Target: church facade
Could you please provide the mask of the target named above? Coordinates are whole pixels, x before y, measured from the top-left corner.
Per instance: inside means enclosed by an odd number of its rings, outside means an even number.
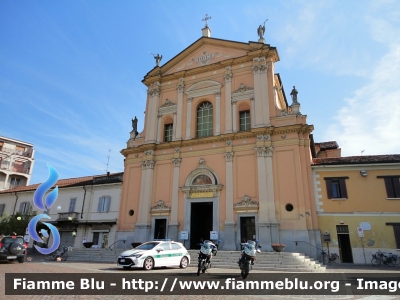
[[[145,122],[143,132],[137,133],[137,120],[133,120],[133,128],[126,148],[121,151],[125,158],[123,183],[117,237],[131,243],[166,238],[183,242],[187,248],[195,248],[200,239],[219,239],[222,250],[239,250],[241,240],[257,239],[264,250],[269,250],[272,244],[286,244],[286,251],[304,252],[316,257],[316,251],[311,245],[320,246],[321,240],[317,222],[311,168],[310,134],[314,127],[308,124],[297,100],[297,90],[293,87],[290,106],[287,100],[280,76],[274,72],[274,65],[280,60],[277,49],[265,43],[261,35],[259,41],[247,43],[211,38],[210,29],[206,25],[200,38],[169,61],[160,66],[161,55],[155,56],[157,65],[144,77],[143,82],[147,87]]]

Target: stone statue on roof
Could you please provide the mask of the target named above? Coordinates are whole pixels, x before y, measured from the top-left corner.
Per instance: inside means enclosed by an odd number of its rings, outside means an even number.
[[[265,30],[265,24],[267,20],[268,22],[268,18],[263,24],[264,25],[259,25],[258,30],[257,28],[257,33],[259,37],[259,42],[265,42],[264,36]]]
[[[132,119],[132,127],[134,132],[136,133],[137,131],[137,126],[138,120],[135,115],[135,119]]]
[[[156,66],[160,66],[159,65],[162,59],[162,55],[156,54],[158,55],[154,55],[155,54],[148,52],[153,55],[154,59],[156,60]]]
[[[293,104],[294,103],[298,104],[296,103],[298,103],[297,98],[298,91],[294,88],[296,87],[294,85],[293,88],[290,94],[292,97]]]

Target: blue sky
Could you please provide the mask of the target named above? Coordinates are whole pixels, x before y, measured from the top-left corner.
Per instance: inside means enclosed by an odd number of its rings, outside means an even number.
[[[400,6],[398,1],[381,0],[377,1],[253,1],[249,4],[243,1],[76,1],[20,1],[2,0],[0,4],[0,135],[32,143],[35,149],[35,163],[31,184],[45,181],[48,176],[47,163],[52,165],[60,174],[60,179],[105,173],[109,156],[108,172],[123,172],[123,157],[119,152],[125,148],[131,129],[131,119],[137,115],[139,131],[143,128],[146,88],[141,82],[145,74],[154,67],[154,59],[148,52],[163,54],[162,65],[199,38],[206,13],[212,17],[209,23],[212,37],[242,42],[257,41],[257,27],[267,19],[265,37],[267,43],[277,48],[280,56],[275,71],[280,74],[288,97],[292,86],[296,86],[302,113],[308,116],[307,122],[314,125],[314,138],[316,142],[336,140],[341,148],[343,156],[360,155],[363,149],[365,155],[400,153]]]

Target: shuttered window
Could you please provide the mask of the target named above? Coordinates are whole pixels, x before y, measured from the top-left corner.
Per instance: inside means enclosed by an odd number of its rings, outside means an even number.
[[[109,196],[103,196],[99,198],[98,206],[97,211],[98,212],[108,212],[109,210],[111,197]]]
[[[346,179],[350,178],[348,177],[339,177],[333,178],[335,177],[331,177],[327,178],[323,178],[325,179],[327,192],[328,199],[343,199],[343,198],[347,199],[348,198],[345,180]]]
[[[28,213],[30,207],[30,203],[28,202],[23,202],[21,203],[20,204],[19,209],[19,213],[23,214]]]
[[[76,198],[71,198],[70,201],[69,209],[68,212],[75,212]]]
[[[400,176],[377,176],[377,178],[383,178],[384,180],[387,196],[387,198],[400,198]]]

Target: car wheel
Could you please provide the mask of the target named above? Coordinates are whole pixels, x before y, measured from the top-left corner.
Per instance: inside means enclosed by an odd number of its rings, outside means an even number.
[[[188,259],[187,257],[183,257],[181,260],[179,267],[183,269],[185,269],[188,265]]]
[[[144,262],[143,267],[144,269],[148,271],[152,269],[153,269],[154,265],[154,261],[151,257],[147,257]]]
[[[122,267],[126,270],[130,270],[132,268],[129,266],[124,266]]]

